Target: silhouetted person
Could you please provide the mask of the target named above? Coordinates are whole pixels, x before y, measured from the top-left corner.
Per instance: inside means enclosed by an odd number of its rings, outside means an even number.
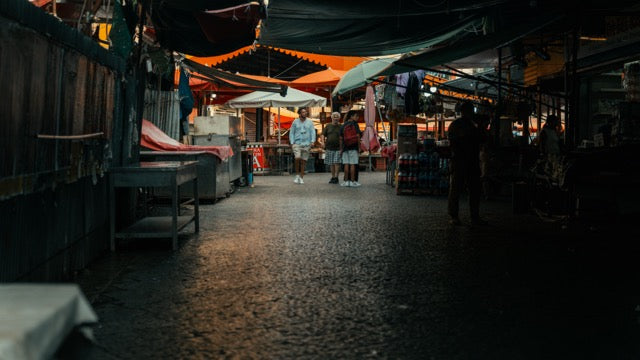
[[[480,132],[481,140],[479,148],[480,168],[480,177],[483,195],[486,200],[490,199],[492,195],[490,174],[491,152],[490,140],[491,138],[490,132],[488,128],[490,124],[490,115],[482,114],[474,117],[476,120],[477,125]]]
[[[472,225],[483,225],[487,223],[479,217],[480,186],[480,162],[479,155],[482,138],[481,131],[473,121],[474,113],[473,103],[466,101],[461,105],[461,117],[453,121],[449,127],[448,134],[451,150],[450,173],[450,183],[448,201],[448,213],[450,217],[450,223],[456,225],[460,225],[459,214],[459,200],[460,194],[466,185],[468,187],[470,214]]]
[[[545,124],[542,129],[540,136],[540,150],[542,155],[547,157],[551,157],[559,155],[561,151],[560,141],[560,137],[558,129],[560,124],[558,117],[554,115],[548,115]]]

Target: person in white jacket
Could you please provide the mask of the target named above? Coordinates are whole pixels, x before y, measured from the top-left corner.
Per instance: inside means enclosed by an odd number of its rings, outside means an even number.
[[[295,160],[294,164],[296,174],[294,179],[294,183],[299,184],[304,184],[303,178],[307,160],[309,159],[311,145],[316,141],[316,137],[315,128],[311,120],[307,120],[308,112],[307,108],[300,108],[298,111],[299,117],[294,120],[291,126],[289,134],[289,141],[291,145]]]

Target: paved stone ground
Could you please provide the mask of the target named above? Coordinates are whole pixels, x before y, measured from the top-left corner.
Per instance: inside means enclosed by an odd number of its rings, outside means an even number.
[[[122,244],[118,253],[106,256],[83,272],[78,280],[100,318],[91,359],[571,359],[640,359],[640,291],[638,231],[623,236],[619,224],[588,230],[581,223],[566,229],[532,215],[513,215],[509,199],[482,203],[481,211],[491,224],[485,227],[452,226],[447,223],[445,197],[399,196],[385,183],[385,173],[361,173],[362,188],[345,188],[328,184],[328,174],[308,174],[303,185],[294,185],[290,176],[255,177],[255,188],[241,188],[229,198],[201,208],[201,232],[195,236],[190,226],[181,238],[179,251],[171,252],[169,240],[138,240]],[[468,222],[466,205],[462,205],[462,220]]]

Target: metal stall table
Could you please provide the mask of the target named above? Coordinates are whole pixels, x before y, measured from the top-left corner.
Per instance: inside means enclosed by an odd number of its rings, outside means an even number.
[[[215,135],[211,134],[209,135],[193,135],[193,141],[195,146],[230,146],[233,152],[233,155],[223,161],[222,163],[218,164],[221,169],[218,173],[220,177],[226,178],[226,182],[237,184],[242,176],[242,164],[241,153],[242,149],[240,144],[240,140],[236,137],[225,135]],[[232,185],[228,185],[229,189]]]
[[[240,138],[242,134],[240,120],[238,117],[226,114],[216,114],[212,116],[198,116],[194,118],[193,144],[199,146],[230,146],[234,154],[220,165],[226,170],[220,174],[228,177],[230,183],[237,185],[241,183],[242,172],[241,147],[241,143]]]
[[[142,162],[137,166],[131,166],[111,169],[109,190],[110,194],[110,239],[111,251],[115,251],[116,239],[137,238],[172,238],[172,249],[177,250],[177,233],[193,221],[195,226],[195,232],[199,232],[199,209],[197,171],[197,161],[187,161],[185,162]],[[166,187],[170,189],[172,195],[171,216],[164,216],[146,217],[123,229],[116,232],[115,225],[115,187]],[[179,216],[179,203],[178,186],[192,180],[194,200],[194,216]]]
[[[197,168],[197,174],[199,187],[198,192],[198,196],[202,199],[214,200],[224,197],[229,197],[231,192],[228,175],[226,176],[223,162],[215,155],[205,151],[140,151],[140,159],[144,161],[198,161]],[[185,196],[193,197],[193,187],[186,183],[181,189],[180,193]]]

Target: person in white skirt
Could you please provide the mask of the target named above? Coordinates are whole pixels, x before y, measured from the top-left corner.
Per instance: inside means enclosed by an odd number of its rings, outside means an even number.
[[[360,139],[362,133],[358,125],[359,114],[355,110],[350,110],[345,117],[345,121],[340,130],[340,145],[342,156],[342,162],[344,165],[344,181],[340,186],[353,187],[358,187],[361,185],[355,180],[356,171],[359,161]]]

